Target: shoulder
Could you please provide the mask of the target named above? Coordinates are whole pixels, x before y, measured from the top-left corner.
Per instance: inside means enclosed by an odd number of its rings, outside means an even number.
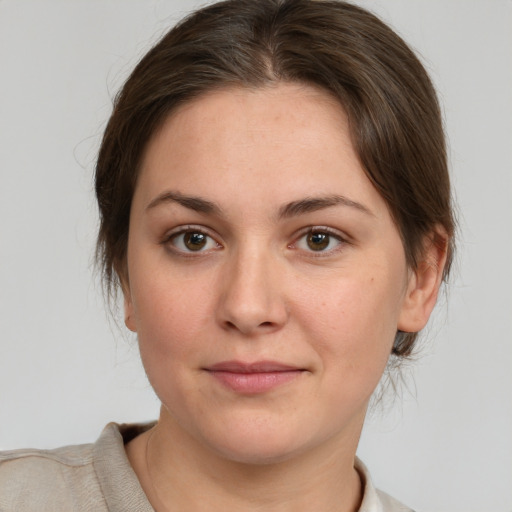
[[[92,445],[77,445],[64,447],[53,450],[41,450],[29,449],[0,452],[0,510],[29,511],[33,510],[50,511],[76,510],[78,506],[90,506],[99,511],[106,510],[97,478],[94,471]]]
[[[69,512],[73,511],[116,512],[154,512],[146,497],[126,456],[124,445],[132,438],[150,428],[154,423],[144,424],[120,425],[111,422],[105,428],[95,443],[63,447],[52,450],[41,450],[29,449],[0,452],[0,512],[14,511],[19,512]]]
[[[405,505],[400,502],[386,493],[377,489],[376,491],[379,498],[381,505],[382,503],[382,508],[383,512],[414,512],[412,509]]]
[[[361,460],[356,457],[355,467],[359,474],[364,488],[363,499],[359,512],[414,512],[413,510],[387,494],[386,493],[375,488],[368,470]]]

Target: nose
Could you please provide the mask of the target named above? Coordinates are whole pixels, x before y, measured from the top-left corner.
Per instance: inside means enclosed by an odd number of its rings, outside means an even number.
[[[250,336],[277,331],[287,323],[289,314],[282,286],[283,274],[280,270],[275,256],[267,252],[247,251],[233,256],[227,265],[222,276],[221,292],[217,310],[218,320],[224,329],[241,333]]]

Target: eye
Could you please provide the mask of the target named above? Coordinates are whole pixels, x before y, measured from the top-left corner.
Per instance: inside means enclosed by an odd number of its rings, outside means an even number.
[[[342,244],[344,240],[341,236],[333,233],[329,230],[325,228],[320,228],[318,229],[311,229],[299,238],[293,245],[296,248],[305,251],[312,252],[329,252],[334,250]]]
[[[220,245],[209,235],[197,229],[188,229],[172,235],[168,238],[168,242],[177,250],[183,252],[204,252],[213,249],[220,248]]]

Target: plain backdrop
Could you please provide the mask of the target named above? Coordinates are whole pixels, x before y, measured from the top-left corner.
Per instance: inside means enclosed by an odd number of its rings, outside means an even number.
[[[157,417],[158,405],[141,368],[135,340],[108,318],[92,264],[97,214],[92,189],[94,159],[115,91],[140,57],[177,19],[200,3],[193,1],[0,0],[0,448],[47,447],[93,441],[108,421],[145,421]],[[506,0],[377,0],[360,2],[386,19],[420,54],[438,88],[445,116],[460,225],[459,249],[453,282],[424,338],[422,354],[405,373],[407,384],[393,407],[373,412],[364,430],[359,453],[372,472],[376,484],[419,511],[482,512],[510,512],[512,508],[512,82],[512,1]]]

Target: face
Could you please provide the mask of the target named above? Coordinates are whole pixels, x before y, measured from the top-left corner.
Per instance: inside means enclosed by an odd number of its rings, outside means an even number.
[[[357,443],[368,400],[386,365],[396,331],[410,313],[406,306],[412,278],[406,264],[402,242],[385,204],[364,173],[353,148],[344,111],[328,94],[307,86],[284,84],[259,90],[229,89],[206,94],[173,113],[148,144],[133,200],[130,223],[125,294],[126,324],[138,334],[142,359],[149,379],[163,405],[161,420],[184,441],[234,460],[259,463],[285,459],[329,444],[340,447]]]

